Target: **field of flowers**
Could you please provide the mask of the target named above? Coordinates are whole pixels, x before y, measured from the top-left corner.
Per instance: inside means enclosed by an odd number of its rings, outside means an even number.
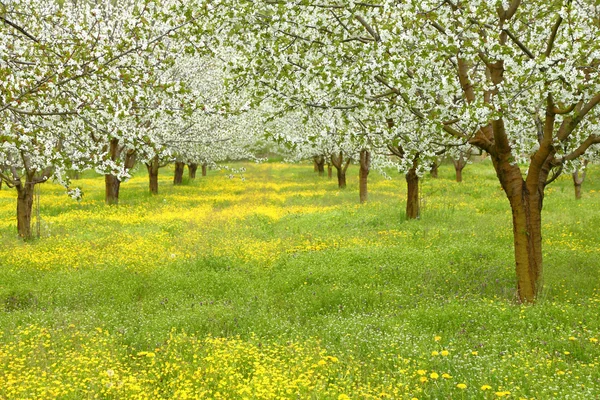
[[[312,173],[312,165],[246,164],[245,182],[217,171],[175,188],[171,183],[171,170],[162,171],[159,196],[147,195],[147,177],[141,172],[122,186],[119,207],[103,205],[104,180],[91,174],[75,182],[85,191],[82,202],[71,201],[58,185],[41,184],[39,239],[25,244],[16,237],[15,191],[4,187],[0,192],[0,399],[164,398],[249,399],[598,399],[600,393],[600,167],[590,168],[582,200],[576,202],[569,175],[561,178],[548,190],[544,205],[544,290],[536,306],[516,304],[510,210],[489,162],[482,162],[465,168],[463,184],[455,183],[451,166],[441,166],[439,179],[425,178],[422,187],[422,219],[408,222],[404,220],[405,182],[399,175],[390,181],[372,172],[369,203],[358,205],[356,168],[349,170],[348,189],[340,192],[335,183]]]

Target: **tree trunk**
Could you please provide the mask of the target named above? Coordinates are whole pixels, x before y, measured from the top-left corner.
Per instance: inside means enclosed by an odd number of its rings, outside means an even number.
[[[160,166],[158,156],[155,156],[150,163],[146,163],[147,168],[149,177],[149,190],[151,194],[158,194],[158,174]]]
[[[419,195],[419,178],[416,172],[416,161],[406,175],[407,189],[406,220],[415,219],[420,218]]]
[[[325,157],[321,155],[322,156],[314,156],[313,158],[316,169],[317,173],[318,171],[319,176],[323,176],[324,174]]]
[[[430,176],[433,178],[438,178],[439,163],[436,161],[434,161],[431,166],[430,171]]]
[[[315,158],[313,158],[313,170],[314,172],[318,172],[318,166],[317,162]]]
[[[523,184],[522,194],[509,199],[513,217],[513,228],[515,252],[516,269],[519,297],[522,302],[533,302],[537,295],[540,285],[540,281],[542,269],[542,250],[541,246],[542,242],[541,229],[541,203],[538,193],[529,193]]]
[[[202,175],[203,177],[207,176],[207,163],[203,163],[202,166]]]
[[[185,164],[182,162],[177,162],[175,163],[174,182],[173,180],[174,185],[181,185],[183,181],[183,176]]]
[[[31,224],[34,195],[34,182],[26,182],[24,186],[18,185],[15,186],[18,192],[17,207],[17,225],[19,238],[20,237],[27,240],[32,238]]]
[[[328,179],[332,179],[332,167],[331,163],[327,163]]]
[[[189,179],[191,180],[195,179],[196,176],[196,172],[198,168],[198,164],[196,163],[192,163],[188,164]]]
[[[338,186],[341,190],[342,189],[346,188],[346,172],[351,160],[349,157],[344,164],[343,154],[340,150],[339,154],[335,154],[331,156],[331,161],[333,165],[337,170]]]
[[[360,203],[365,203],[368,199],[368,176],[370,171],[371,153],[367,150],[364,149],[360,151],[360,161],[359,184],[359,193]]]
[[[524,303],[533,303],[541,287],[542,267],[542,251],[541,214],[545,183],[547,175],[544,171],[542,178],[538,181],[530,180],[529,186],[523,179],[519,166],[511,164],[511,157],[508,153],[494,158],[494,165],[499,179],[510,203],[512,214],[513,224],[514,246],[518,294],[520,301]]]
[[[581,199],[581,191],[582,185],[585,180],[586,174],[586,169],[588,162],[586,159],[583,166],[583,170],[579,176],[579,174],[580,170],[578,169],[572,174],[574,185],[575,193],[575,197],[577,200]]]
[[[453,160],[454,168],[455,166],[456,178],[456,182],[462,182],[462,171],[466,165],[467,161],[463,156],[462,154],[461,154],[458,160]]]
[[[105,203],[108,205],[117,205],[119,200],[120,181],[115,175],[105,174]]]

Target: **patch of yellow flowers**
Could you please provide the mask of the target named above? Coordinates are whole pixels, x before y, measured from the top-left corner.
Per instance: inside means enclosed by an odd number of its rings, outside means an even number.
[[[33,325],[19,329],[0,349],[0,398],[22,399],[79,398],[186,399],[282,399],[295,398],[343,399],[410,398],[422,390],[407,367],[383,379],[376,371],[366,374],[361,372],[361,366],[351,359],[343,362],[331,355],[316,342],[278,344],[270,341],[263,341],[253,336],[245,340],[238,337],[228,338],[207,337],[203,338],[173,331],[162,346],[144,351],[137,351],[120,343],[120,335],[98,328],[90,333],[81,332],[73,325],[59,329],[50,329]],[[406,360],[400,360],[405,365],[410,363]]]

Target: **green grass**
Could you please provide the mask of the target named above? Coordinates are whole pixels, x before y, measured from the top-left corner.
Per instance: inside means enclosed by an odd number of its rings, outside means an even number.
[[[390,397],[423,398],[493,398],[510,390],[510,397],[596,399],[600,390],[600,345],[592,339],[600,339],[600,207],[600,168],[589,169],[582,200],[576,202],[570,176],[562,177],[547,190],[543,214],[544,256],[544,288],[536,305],[527,307],[516,304],[510,207],[488,162],[466,166],[463,184],[455,183],[451,166],[441,166],[439,179],[426,178],[422,184],[422,219],[405,222],[406,185],[400,175],[389,181],[371,173],[369,203],[358,205],[356,167],[349,169],[348,190],[339,191],[334,181],[315,176],[311,165],[247,164],[246,182],[226,179],[224,173],[212,172],[180,187],[172,187],[170,170],[162,171],[159,196],[148,196],[145,175],[141,173],[121,187],[121,206],[109,208],[103,204],[103,179],[90,174],[78,181],[86,194],[81,204],[67,199],[59,187],[45,183],[41,188],[41,238],[30,243],[19,242],[13,218],[16,194],[4,187],[0,193],[0,398],[47,397],[81,398],[91,392],[106,397],[136,397],[131,392],[115,394],[102,385],[57,393],[42,390],[41,370],[53,375],[52,363],[73,349],[71,328],[90,339],[97,338],[98,327],[109,336],[97,345],[98,364],[116,358],[132,376],[145,370],[129,356],[156,348],[167,355],[171,337],[225,337],[261,351],[294,342],[339,358],[340,371],[314,378],[314,386],[278,395],[287,398],[336,398],[343,393],[352,398],[378,397],[375,388]],[[53,353],[38,356],[23,329],[51,331]],[[163,397],[183,397],[168,386],[178,379],[163,377],[146,384],[160,389]],[[188,366],[196,346],[181,347],[169,362]],[[274,393],[245,395],[219,388],[222,397],[269,398]],[[237,370],[246,380],[255,370],[241,362]],[[7,385],[12,376],[27,377],[29,383]],[[103,372],[92,368],[89,378],[95,382]],[[26,358],[22,365],[10,364],[20,356]],[[57,381],[71,382],[72,377],[60,376]],[[431,354],[447,349],[449,356]],[[432,371],[441,375],[437,380],[428,376]],[[214,390],[204,395],[219,399]],[[455,387],[465,382],[467,390]],[[396,384],[403,378],[407,387]]]

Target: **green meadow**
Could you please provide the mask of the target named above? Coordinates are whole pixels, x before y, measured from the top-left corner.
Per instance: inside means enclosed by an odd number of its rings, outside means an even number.
[[[89,173],[75,182],[85,193],[80,203],[68,198],[60,186],[49,183],[39,186],[39,238],[25,243],[16,237],[16,190],[3,187],[0,193],[0,399],[50,398],[73,399],[97,398],[313,399],[595,399],[600,395],[600,167],[590,167],[581,200],[576,201],[570,175],[563,176],[547,189],[543,213],[544,287],[535,306],[517,304],[510,208],[489,161],[466,166],[463,183],[455,183],[452,165],[441,165],[439,178],[424,177],[421,187],[422,218],[405,221],[406,182],[397,172],[390,181],[371,171],[368,204],[358,205],[358,167],[349,167],[347,190],[339,190],[335,181],[316,175],[309,164],[238,164],[246,168],[245,180],[217,171],[173,187],[171,169],[161,170],[159,196],[150,196],[144,170],[122,185],[119,206],[104,206],[104,178]]]

